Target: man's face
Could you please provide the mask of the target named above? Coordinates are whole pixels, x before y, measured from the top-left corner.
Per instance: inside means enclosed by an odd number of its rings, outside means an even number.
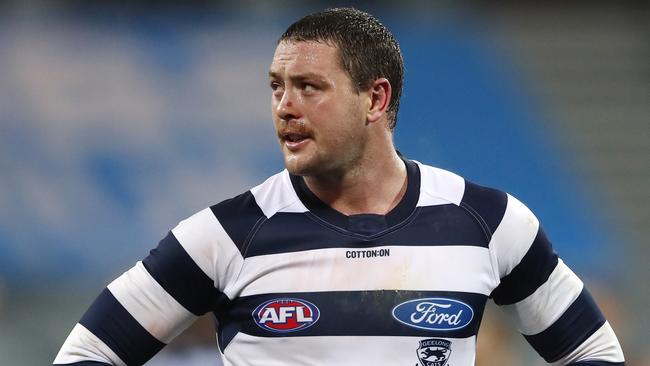
[[[366,112],[370,104],[367,92],[356,93],[348,74],[340,65],[337,48],[326,43],[310,42],[293,42],[283,41],[277,46],[269,72],[270,84],[272,91],[272,115],[287,169],[293,174],[306,175],[341,174],[354,167],[363,155],[367,141]]]

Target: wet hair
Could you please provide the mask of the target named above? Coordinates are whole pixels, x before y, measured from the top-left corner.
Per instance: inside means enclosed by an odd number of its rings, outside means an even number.
[[[295,42],[308,41],[323,42],[337,47],[339,51],[339,56],[342,67],[348,73],[357,92],[368,90],[376,79],[384,77],[390,82],[392,89],[392,96],[387,109],[389,120],[389,130],[393,130],[396,124],[403,81],[404,67],[402,55],[398,44],[391,32],[380,22],[376,18],[369,14],[354,8],[332,8],[309,14],[290,25],[277,42],[288,41]]]

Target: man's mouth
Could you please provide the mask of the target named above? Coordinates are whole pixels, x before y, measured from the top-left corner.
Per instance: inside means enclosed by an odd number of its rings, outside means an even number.
[[[305,135],[299,134],[295,134],[291,133],[293,134],[286,134],[284,137],[285,140],[291,142],[299,142],[307,138],[307,136]]]
[[[297,151],[303,147],[308,143],[311,138],[309,134],[290,132],[285,133],[281,133],[281,137],[286,148],[291,151]]]

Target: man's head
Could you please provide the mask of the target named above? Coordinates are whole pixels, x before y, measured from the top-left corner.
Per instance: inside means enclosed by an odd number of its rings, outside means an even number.
[[[292,174],[326,177],[342,176],[368,166],[367,161],[380,162],[377,158],[387,151],[394,152],[391,133],[397,111],[402,78],[402,61],[398,46],[388,31],[375,19],[369,15],[354,9],[332,9],[309,15],[291,25],[279,40],[269,71],[269,80],[272,91],[272,115],[287,168]]]
[[[401,51],[397,42],[389,30],[375,18],[371,15],[353,8],[335,8],[321,11],[308,15],[290,25],[278,41],[288,41],[294,42],[311,41],[330,44],[338,49],[338,56],[342,67],[349,75],[356,91],[367,90],[377,78],[386,78],[392,87],[392,97],[387,111],[389,120],[389,130],[393,130],[396,124],[402,88],[404,72],[404,65]]]

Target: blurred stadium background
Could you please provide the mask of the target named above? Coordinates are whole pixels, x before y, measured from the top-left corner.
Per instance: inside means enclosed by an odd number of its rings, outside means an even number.
[[[140,260],[178,221],[207,206],[249,188],[283,167],[272,131],[266,73],[277,38],[290,22],[315,9],[349,3],[280,1],[194,2],[189,5],[88,1],[1,1],[0,5],[0,363],[4,365],[49,364],[72,327],[105,284]],[[586,281],[603,307],[619,337],[630,365],[650,365],[648,346],[650,285],[650,8],[647,2],[462,2],[457,2],[376,1],[351,3],[374,14],[392,29],[402,46],[407,68],[405,88],[395,140],[399,149],[409,157],[454,171],[474,181],[504,189],[520,198],[537,213],[564,260]],[[480,340],[478,365],[541,365],[521,337],[507,326],[497,308],[490,308]],[[151,361],[150,365],[218,365],[210,319],[203,319]]]

